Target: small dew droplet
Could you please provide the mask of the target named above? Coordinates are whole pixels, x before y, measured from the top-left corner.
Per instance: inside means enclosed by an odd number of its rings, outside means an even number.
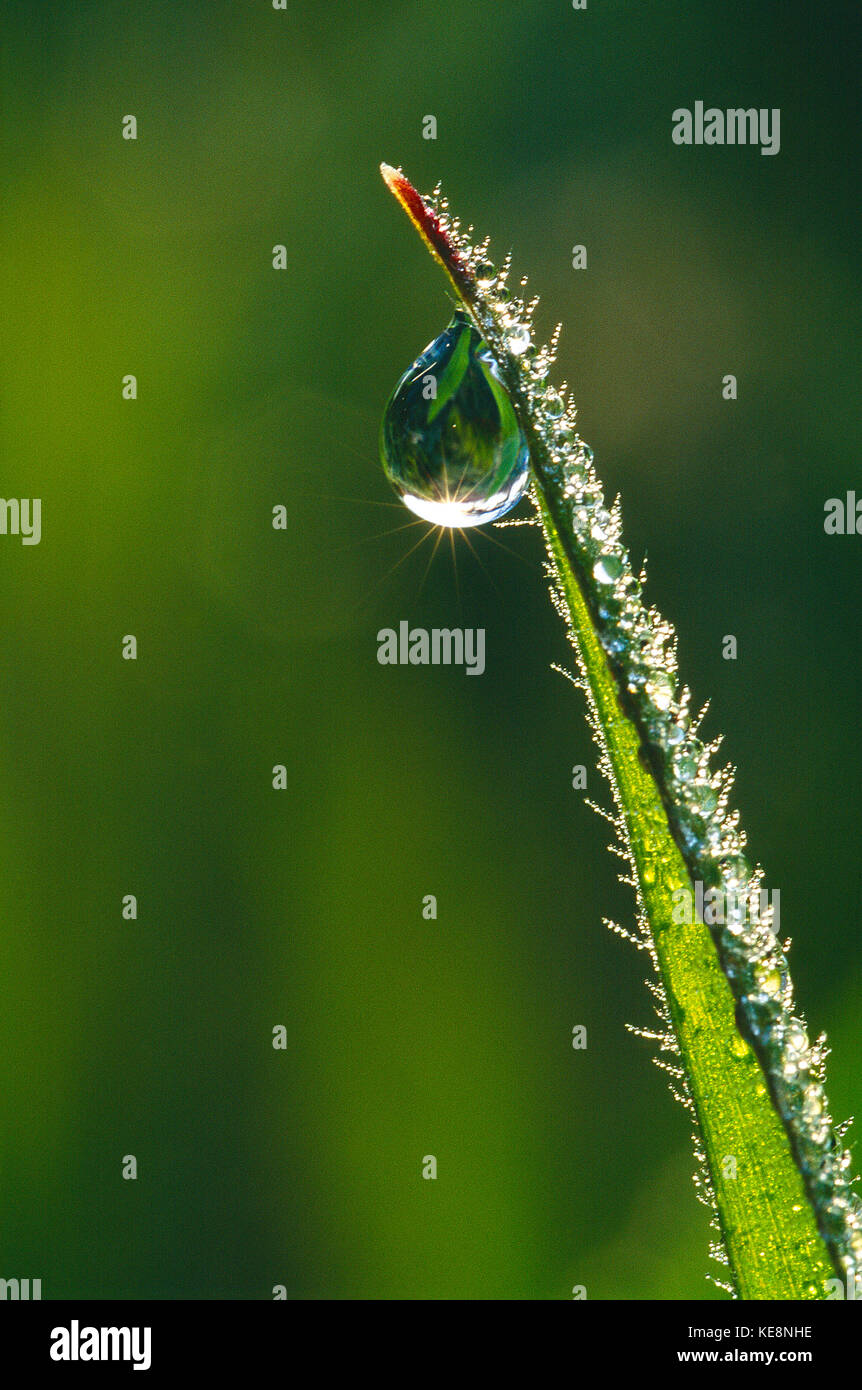
[[[529,329],[527,325],[516,321],[506,334],[506,344],[510,352],[516,356],[524,354],[531,345],[531,338]]]
[[[604,555],[593,565],[593,574],[597,582],[601,584],[613,584],[621,576],[623,569],[621,560],[616,555]]]
[[[718,801],[717,793],[707,782],[697,784],[692,794],[691,800],[693,809],[704,816],[711,816],[716,809]]]
[[[673,702],[674,688],[672,680],[668,674],[662,671],[654,671],[651,675],[646,686],[646,692],[656,709],[662,712],[666,712]]]
[[[697,761],[688,753],[682,752],[675,757],[673,763],[674,776],[681,782],[691,782],[695,779],[698,769]]]

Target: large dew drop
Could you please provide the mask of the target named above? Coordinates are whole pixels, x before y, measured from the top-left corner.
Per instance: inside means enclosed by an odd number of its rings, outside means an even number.
[[[529,451],[502,380],[498,364],[466,312],[458,309],[445,332],[432,342],[400,378],[387,405],[381,427],[381,451],[385,472],[408,508],[427,521],[441,526],[463,528],[496,520],[515,506],[524,492],[529,478]]]

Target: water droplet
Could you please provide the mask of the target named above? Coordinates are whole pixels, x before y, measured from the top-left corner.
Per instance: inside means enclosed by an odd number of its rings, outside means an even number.
[[[506,344],[510,352],[516,356],[524,354],[531,345],[531,338],[528,325],[516,321],[506,333]]]
[[[476,266],[475,274],[477,282],[480,287],[487,288],[494,284],[497,278],[497,271],[494,265],[488,262],[482,262]]]
[[[681,782],[690,782],[695,779],[698,769],[698,763],[692,755],[686,752],[681,752],[674,758],[673,769],[675,777]]]
[[[724,926],[724,931],[732,942],[734,938],[745,936],[748,930],[748,921],[745,912],[737,906],[727,906],[726,911],[726,920]]]
[[[466,527],[495,520],[516,506],[529,481],[529,453],[496,361],[469,316],[459,308],[445,332],[432,342],[400,378],[386,407],[381,428],[381,451],[385,472],[409,509],[432,524],[450,527]]]
[[[621,560],[613,554],[602,556],[593,567],[593,574],[598,583],[605,584],[612,584],[621,576],[623,568]]]
[[[671,677],[663,671],[652,671],[646,686],[646,692],[656,709],[662,712],[666,712],[672,704],[674,692],[674,686]]]
[[[807,1119],[815,1120],[824,1113],[824,1100],[822,1087],[814,1083],[806,1089],[803,1105],[803,1113]]]
[[[698,783],[692,794],[692,808],[704,816],[711,816],[716,809],[718,801],[717,792],[707,783]]]
[[[759,990],[770,998],[777,997],[781,993],[782,983],[781,974],[776,968],[767,966],[759,968],[755,971],[755,977]]]
[[[531,375],[536,386],[541,386],[547,379],[550,367],[550,362],[548,358],[545,354],[537,354],[531,366]]]
[[[751,871],[748,863],[744,856],[740,855],[723,858],[719,866],[729,887],[735,890],[741,889],[746,885]]]

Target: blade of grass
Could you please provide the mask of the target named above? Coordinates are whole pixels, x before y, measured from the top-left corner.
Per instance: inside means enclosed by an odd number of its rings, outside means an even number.
[[[499,274],[488,261],[488,245],[470,246],[439,195],[424,200],[399,171],[383,165],[382,176],[437,260],[496,357],[530,448],[536,506],[545,536],[552,593],[576,651],[593,730],[618,809],[613,822],[631,866],[639,913],[638,945],[649,954],[658,978],[653,990],[662,1027],[655,1036],[675,1093],[693,1114],[700,1195],[712,1207],[718,1238],[710,1252],[726,1263],[732,1283],[723,1285],[746,1299],[824,1299],[832,1271],[853,1280],[862,1251],[862,1213],[849,1176],[849,1157],[830,1119],[824,1089],[825,1039],[811,1044],[795,1009],[786,959],[761,896],[762,872],[749,866],[737,815],[726,811],[733,771],[711,769],[717,742],[703,745],[689,711],[689,691],[678,687],[674,630],[653,610],[646,610],[622,540],[620,506],[606,510],[590,452],[576,434],[574,403],[545,385],[556,342],[537,350],[532,341],[532,306],[508,294],[506,266]],[[694,900],[694,883],[720,894],[725,911],[711,926],[678,910]]]
[[[679,1094],[695,1120],[703,1146],[696,1144],[705,1198],[714,1209],[734,1289],[745,1299],[788,1299],[819,1298],[832,1271],[779,1119],[771,1105],[757,1059],[736,1030],[733,999],[707,928],[696,919],[691,925],[674,923],[674,891],[690,889],[689,873],[673,840],[652,777],[640,761],[640,738],[621,708],[615,685],[549,512],[542,507],[543,520],[559,584],[578,639],[587,692],[618,791],[617,804],[623,819],[619,829],[634,866],[641,905],[650,927],[643,939],[662,983],[661,1013],[663,1053],[672,1067],[682,1062],[683,1075],[673,1075]]]

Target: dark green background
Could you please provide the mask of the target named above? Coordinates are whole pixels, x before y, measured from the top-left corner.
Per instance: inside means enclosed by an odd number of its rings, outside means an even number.
[[[708,1297],[705,1212],[694,1202],[688,1122],[625,1021],[651,1022],[641,958],[600,924],[633,917],[601,824],[570,786],[573,763],[590,764],[590,792],[604,803],[578,696],[548,665],[569,655],[541,579],[538,537],[522,530],[472,534],[441,546],[423,585],[430,540],[404,559],[424,528],[407,529],[377,463],[379,413],[397,376],[448,320],[445,284],[378,179],[379,160],[397,163],[426,191],[441,177],[455,209],[530,273],[545,330],[565,321],[557,377],[571,382],[608,492],[621,489],[631,550],[649,554],[651,597],[680,628],[682,670],[739,770],[738,797],[754,853],[779,891],[801,1005],[833,1043],[829,1091],[837,1119],[860,1107],[860,538],[823,535],[823,501],[862,483],[858,468],[858,120],[850,6],[592,0],[583,14],[563,0],[345,4],[183,3],[28,4],[3,14],[2,495],[43,498],[42,544],[0,536],[0,1277],[43,1278],[43,1297],[268,1298],[278,1282],[295,1298],[567,1298],[582,1283],[592,1299]],[[399,622],[487,628],[488,672],[378,666],[376,631]],[[670,113],[696,102],[782,108],[781,151],[673,146]],[[122,894],[138,894],[139,921],[122,921]],[[587,244],[589,270],[571,270],[572,244]],[[137,664],[119,658],[125,633],[138,636]],[[721,400],[724,373],[738,375],[739,401]],[[273,244],[287,244],[290,270],[272,270]],[[573,1024],[588,1026],[587,1053],[571,1050]],[[124,114],[138,116],[138,142],[120,139]],[[721,660],[723,634],[738,636],[738,661]],[[138,375],[139,400],[120,399],[126,372]],[[270,788],[275,763],[288,766],[289,791]],[[121,1180],[124,1154],[138,1156],[138,1182]],[[437,923],[420,917],[425,893],[438,895]],[[440,1162],[436,1184],[419,1177],[426,1153]],[[277,503],[290,508],[286,534],[269,523]],[[437,142],[420,138],[427,113],[438,117]],[[276,1023],[287,1025],[287,1052],[271,1048]]]

